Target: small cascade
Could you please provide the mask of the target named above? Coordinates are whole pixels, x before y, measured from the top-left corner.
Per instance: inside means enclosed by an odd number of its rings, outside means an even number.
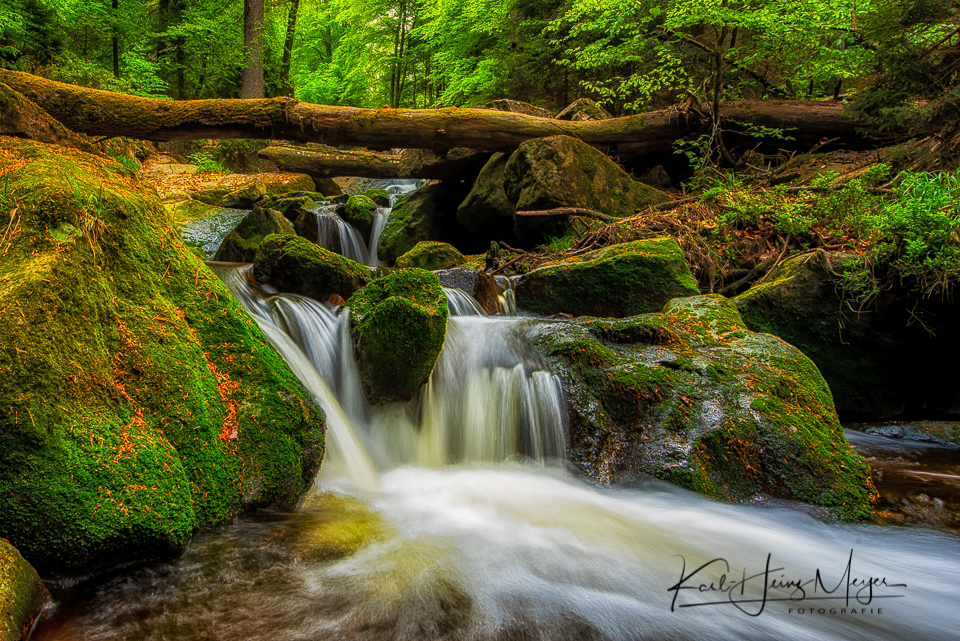
[[[369,264],[370,254],[369,249],[364,243],[360,232],[350,225],[336,214],[334,205],[316,205],[309,210],[315,214],[318,227],[317,244],[321,246],[362,264]]]
[[[517,316],[516,293],[516,277],[511,278],[502,276],[495,276],[498,290],[498,307],[502,316]]]
[[[464,291],[454,287],[442,287],[447,299],[450,316],[487,316],[487,314],[475,299]]]

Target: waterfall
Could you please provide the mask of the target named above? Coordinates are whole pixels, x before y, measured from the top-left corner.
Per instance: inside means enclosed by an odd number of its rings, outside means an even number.
[[[960,572],[960,547],[955,537],[920,529],[827,525],[801,509],[722,504],[661,482],[637,479],[631,489],[596,488],[567,474],[560,464],[565,455],[561,388],[524,340],[530,319],[451,316],[445,346],[421,395],[409,404],[370,408],[364,401],[352,352],[347,312],[297,296],[270,296],[250,281],[248,267],[212,264],[327,415],[327,452],[317,490],[295,514],[269,513],[198,534],[179,560],[130,568],[77,590],[34,633],[37,641],[106,640],[296,639],[498,641],[504,639],[627,641],[691,640],[760,641],[777,638],[811,641],[957,639],[955,579]]]
[[[498,292],[498,304],[501,315],[506,316],[517,316],[516,293],[515,295],[517,277],[510,278],[502,276],[495,276]]]
[[[451,316],[487,316],[486,312],[472,296],[457,288],[444,286],[442,289],[447,299],[449,311]]]

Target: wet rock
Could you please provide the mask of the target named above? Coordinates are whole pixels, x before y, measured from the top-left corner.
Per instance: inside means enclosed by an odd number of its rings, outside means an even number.
[[[455,267],[465,262],[464,256],[455,248],[447,243],[428,241],[418,243],[415,247],[398,258],[395,264],[396,268],[408,268],[417,267],[431,271]]]
[[[403,269],[372,282],[349,298],[350,318],[355,353],[363,387],[368,402],[374,405],[392,402],[405,402],[412,399],[429,377],[444,342],[448,312],[447,303],[436,274],[420,269]]]
[[[567,313],[576,316],[586,315],[616,317],[628,316],[660,309],[666,301],[673,298],[699,295],[697,284],[676,241],[671,238],[660,238],[620,244],[584,254],[576,259],[539,268],[519,277],[516,288],[517,305],[521,309],[544,315]]]
[[[451,221],[455,224],[455,214],[457,206],[463,197],[462,185],[445,182],[437,182],[401,196],[397,199],[390,217],[379,239],[378,246],[378,255],[381,260],[394,261],[403,254],[411,250],[419,242],[444,240],[444,233],[450,226]]]
[[[224,239],[213,258],[214,261],[233,262],[253,262],[258,249],[264,238],[272,234],[295,235],[294,229],[284,216],[277,211],[256,206]]]
[[[668,189],[673,185],[669,175],[662,165],[657,165],[650,169],[640,176],[639,182],[646,184],[657,189]]]
[[[465,268],[452,268],[436,272],[443,286],[460,289],[473,297],[486,313],[492,315],[499,313],[498,294],[498,288],[494,277],[480,270]]]
[[[196,530],[226,523],[241,511],[270,505],[292,506],[311,483],[323,456],[323,415],[257,327],[215,275],[182,244],[158,198],[121,172],[117,164],[83,152],[4,137],[0,141],[0,165],[10,197],[20,203],[17,236],[8,236],[0,266],[3,294],[10,303],[0,310],[0,531],[44,575],[89,572],[134,560],[180,553]],[[86,202],[102,203],[95,217]]]
[[[269,284],[282,292],[296,293],[319,300],[324,300],[334,293],[346,299],[372,279],[371,269],[321,247],[299,236],[270,235],[261,243],[254,261],[254,276],[259,282]]]
[[[503,170],[505,195],[516,211],[545,210],[567,207],[589,209],[617,217],[631,216],[641,207],[670,200],[666,194],[634,180],[604,154],[583,142],[567,136],[554,136],[523,142],[510,157]],[[568,217],[560,216],[515,217],[514,232],[528,247],[544,242],[547,236],[562,236],[569,227]]]
[[[36,571],[20,554],[17,549],[4,539],[0,538],[0,641],[18,641],[27,637],[35,619],[50,598],[49,593],[41,581]]]
[[[868,518],[875,495],[868,464],[849,446],[835,414],[829,389],[812,362],[796,349],[774,336],[749,332],[732,303],[719,296],[700,296],[671,300],[661,312],[621,319],[586,318],[540,325],[536,344],[553,361],[570,403],[572,460],[584,473],[601,482],[614,483],[630,475],[651,475],[719,499],[737,501],[763,496],[798,500],[824,507],[842,519]]]
[[[774,334],[796,346],[815,362],[832,389],[838,412],[847,420],[883,420],[899,417],[939,416],[945,418],[960,418],[960,390],[951,377],[942,375],[943,364],[960,360],[960,333],[954,330],[960,323],[960,308],[952,301],[919,298],[897,286],[881,292],[875,303],[861,310],[844,303],[840,277],[857,259],[856,254],[836,252],[801,256],[786,261],[769,274],[765,281],[733,299],[751,330]]]
[[[384,189],[375,188],[373,189],[368,189],[363,195],[372,200],[378,207],[390,207],[391,200],[389,192]]]
[[[306,194],[295,196],[280,196],[269,194],[257,205],[278,211],[291,223],[295,221],[303,212],[308,210],[314,205],[316,200],[321,200],[321,198],[314,198]]]
[[[589,98],[580,98],[569,105],[554,117],[557,120],[580,121],[602,120],[614,117]]]

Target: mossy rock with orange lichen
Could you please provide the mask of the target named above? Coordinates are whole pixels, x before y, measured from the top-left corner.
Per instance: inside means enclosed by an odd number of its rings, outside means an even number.
[[[350,309],[351,329],[361,381],[367,400],[374,405],[392,402],[405,402],[412,399],[429,377],[443,346],[449,312],[446,299],[436,275],[422,269],[413,268],[400,270],[374,281],[351,296],[347,303]]]
[[[518,308],[540,314],[566,313],[576,316],[584,315],[621,317],[659,310],[669,299],[700,294],[698,286],[687,264],[679,244],[673,238],[659,238],[618,244],[571,259],[542,267],[522,276],[517,282],[516,293]]]
[[[51,596],[41,581],[36,571],[10,543],[0,537],[0,641],[18,641],[26,637],[40,611]]]
[[[715,498],[733,501],[779,498],[797,500],[820,506],[841,519],[869,518],[875,494],[868,465],[848,444],[836,415],[830,391],[814,364],[797,349],[773,336],[748,331],[732,302],[719,296],[700,296],[671,300],[662,311],[617,320],[583,317],[570,322],[545,324],[537,330],[536,344],[552,362],[563,382],[570,405],[571,459],[583,472],[601,482],[614,483],[628,476],[645,475],[664,479]]]
[[[4,240],[0,256],[0,531],[43,574],[86,572],[132,560],[180,552],[196,529],[226,523],[243,510],[269,505],[292,506],[309,486],[323,458],[323,414],[225,286],[185,246],[156,195],[128,178],[119,163],[65,148],[0,137],[0,174],[5,185],[0,209],[15,212],[15,220]]]
[[[223,240],[214,257],[213,261],[234,262],[253,262],[258,248],[265,238],[271,234],[296,235],[292,226],[281,212],[257,206],[253,209]]]

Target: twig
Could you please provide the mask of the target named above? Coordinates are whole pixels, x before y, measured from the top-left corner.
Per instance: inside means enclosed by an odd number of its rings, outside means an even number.
[[[537,210],[517,211],[515,215],[526,217],[549,216],[556,216],[567,215],[592,217],[609,222],[618,222],[622,219],[589,209],[581,208],[557,208],[549,210]]]

